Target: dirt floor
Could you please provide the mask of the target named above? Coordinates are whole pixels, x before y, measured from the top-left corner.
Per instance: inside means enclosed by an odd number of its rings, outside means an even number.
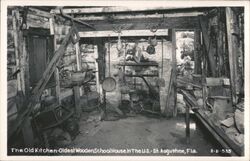
[[[190,132],[190,144],[186,144],[185,133],[185,121],[184,116],[179,116],[175,118],[168,119],[164,118],[155,118],[139,115],[132,117],[123,118],[116,121],[100,121],[100,115],[93,113],[89,116],[86,112],[82,117],[80,123],[80,134],[75,139],[67,148],[78,148],[83,150],[75,155],[161,155],[165,156],[170,155],[184,156],[182,155],[195,156],[204,156],[219,155],[217,154],[211,153],[211,150],[217,146],[207,131],[200,124],[194,123],[197,121],[193,118],[191,119]],[[91,152],[87,150],[92,150]]]

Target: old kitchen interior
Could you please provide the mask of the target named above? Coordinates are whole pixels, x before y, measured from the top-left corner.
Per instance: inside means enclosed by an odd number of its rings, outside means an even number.
[[[200,153],[192,155],[211,155],[211,149],[219,147],[232,150],[226,155],[243,155],[244,151],[244,9],[239,7],[204,7],[190,8],[152,7],[147,8],[67,6],[63,7],[49,6],[13,6],[8,8],[7,28],[8,32],[7,39],[8,113],[8,147],[45,147],[49,148],[64,147],[116,147],[121,148],[125,146],[129,148],[138,147],[166,148],[173,147],[197,147],[208,144]]]

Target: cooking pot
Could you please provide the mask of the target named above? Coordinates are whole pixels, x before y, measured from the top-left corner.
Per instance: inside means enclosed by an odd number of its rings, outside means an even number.
[[[155,47],[153,45],[149,45],[146,50],[148,54],[152,55],[155,54]]]

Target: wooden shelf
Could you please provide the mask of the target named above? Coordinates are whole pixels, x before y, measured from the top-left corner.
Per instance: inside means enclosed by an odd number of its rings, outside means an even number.
[[[158,74],[131,74],[133,75],[129,74],[125,74],[125,76],[130,77],[157,77],[160,75]]]
[[[90,61],[82,61],[82,63],[90,63],[94,64],[96,62]]]
[[[117,65],[122,66],[154,66],[158,67],[159,66],[158,63],[152,62],[147,62],[139,63],[127,62],[125,63],[120,63]]]
[[[208,96],[208,98],[219,99],[233,99],[229,96]]]
[[[94,53],[94,51],[93,50],[89,50],[87,51],[81,51],[81,53],[88,54]]]

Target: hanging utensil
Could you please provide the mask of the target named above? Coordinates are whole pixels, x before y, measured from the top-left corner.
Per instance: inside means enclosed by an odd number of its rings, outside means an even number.
[[[119,53],[119,56],[123,47],[121,40],[121,32],[122,31],[118,32],[118,36],[117,49]]]
[[[149,45],[146,50],[148,54],[152,55],[155,54],[155,46],[157,46],[157,43],[156,34],[154,34],[154,38],[149,37],[148,41]],[[155,26],[153,27],[152,28],[151,26],[150,31],[154,33],[157,31],[157,27]]]
[[[76,26],[75,25],[75,24],[72,20],[73,26],[72,24],[73,31],[71,35],[71,41],[73,44],[77,44],[75,43],[79,42],[80,39],[79,32]]]
[[[149,44],[153,46],[157,46],[157,43],[156,34],[155,34],[157,30],[157,26],[152,26],[154,27],[150,28],[150,31],[154,33],[154,38],[149,37]]]
[[[116,47],[118,52],[118,56],[119,58],[122,54],[123,45],[121,40],[121,36],[123,27],[121,26],[117,26],[119,27],[114,27],[114,32],[118,33],[118,35],[117,46]]]
[[[116,81],[112,76],[111,78],[110,67],[110,40],[108,43],[108,51],[109,67],[109,76],[107,77],[103,80],[103,85],[102,83],[103,90],[107,91],[105,92],[110,92],[114,90],[115,90],[116,86]]]
[[[153,45],[149,45],[146,50],[148,54],[152,55],[155,54],[155,47]]]
[[[157,42],[156,35],[154,35],[154,38],[149,37],[148,43],[153,46],[157,46]]]
[[[115,90],[116,86],[116,80],[114,78],[110,77],[106,77],[103,82],[103,88],[106,92],[110,92],[114,90]]]

